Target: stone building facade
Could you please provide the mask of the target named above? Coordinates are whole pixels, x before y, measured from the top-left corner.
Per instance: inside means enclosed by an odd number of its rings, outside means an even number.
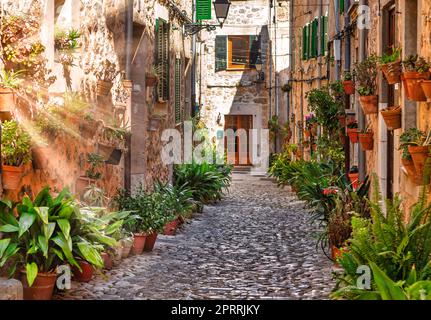
[[[61,100],[66,91],[79,93],[88,104],[101,125],[109,125],[114,122],[130,131],[130,137],[126,142],[120,162],[115,164],[104,164],[100,169],[103,177],[96,183],[111,197],[122,187],[134,189],[141,184],[150,190],[155,180],[168,181],[172,178],[172,166],[162,163],[161,152],[164,142],[160,139],[164,128],[181,128],[182,121],[190,118],[190,82],[191,40],[182,33],[182,26],[191,15],[192,1],[184,0],[169,1],[165,0],[143,1],[114,0],[102,1],[42,0],[19,1],[1,0],[1,18],[9,16],[30,16],[39,21],[40,28],[36,38],[46,47],[43,55],[52,74],[57,78],[47,89],[46,99],[27,99],[27,109],[32,111],[28,117],[27,111],[16,110],[15,117],[21,122],[31,123],[34,119],[33,114],[53,101]],[[44,154],[46,165],[42,170],[30,165],[26,168],[18,190],[7,194],[12,198],[24,193],[35,193],[47,184],[58,190],[67,186],[74,192],[79,192],[78,184],[88,168],[87,155],[98,152],[98,133],[85,140],[80,133],[80,124],[65,124],[62,133],[56,137],[48,137],[49,142]],[[79,30],[79,48],[74,51],[68,71],[69,82],[54,43],[58,30]],[[106,69],[106,61],[112,64],[115,71],[112,89],[105,97],[97,94],[98,74]],[[159,83],[154,87],[146,84],[146,73],[163,64],[164,99],[160,99]],[[128,4],[133,4],[133,20],[129,25],[133,31],[133,37],[127,46]],[[163,50],[163,60],[161,58],[160,50]],[[160,33],[162,23],[164,34]]]

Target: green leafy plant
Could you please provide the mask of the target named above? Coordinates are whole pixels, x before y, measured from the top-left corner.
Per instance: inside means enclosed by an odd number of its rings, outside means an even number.
[[[378,70],[377,66],[378,58],[376,55],[372,54],[362,61],[355,64],[355,70],[356,78],[358,83],[358,87],[357,92],[362,96],[367,96],[374,95],[377,89],[377,80]]]
[[[410,146],[426,146],[430,145],[431,141],[431,132],[426,133],[416,128],[411,128],[407,130],[400,136],[400,147],[402,148]]]
[[[405,71],[414,72],[424,73],[429,71],[430,67],[430,64],[423,57],[419,57],[416,53],[416,55],[410,55],[402,62],[404,67]]]
[[[65,30],[56,30],[55,34],[54,43],[55,49],[59,50],[63,50],[67,51],[71,50],[75,50],[79,48],[79,40],[81,36],[81,34],[79,30],[75,29],[71,28],[73,29]]]
[[[22,81],[21,76],[23,72],[24,71],[15,71],[17,72],[12,71],[2,70],[0,77],[0,87],[5,88],[13,89],[17,89],[21,83]]]
[[[103,156],[100,155],[95,153],[89,153],[87,156],[87,163],[89,164],[89,168],[86,171],[86,176],[91,179],[95,179],[96,180],[101,179],[102,175],[101,171],[100,173],[100,168],[102,167],[105,162]]]
[[[339,126],[337,116],[339,112],[339,106],[335,100],[331,95],[329,87],[324,87],[320,89],[313,89],[307,92],[306,95],[309,110],[315,115],[318,123],[322,126],[328,131],[330,135],[335,133],[338,129]]]
[[[379,63],[382,65],[399,61],[401,56],[402,49],[399,47],[393,47],[391,51],[391,53],[386,53],[379,57]]]
[[[349,121],[348,125],[347,123],[347,128],[352,129],[356,129],[358,128],[358,124],[357,121]]]
[[[343,76],[343,80],[345,81],[349,81],[353,80],[354,76],[354,72],[346,71],[344,71]]]
[[[16,121],[12,120],[10,121],[4,121],[2,125],[2,133],[1,150],[2,160],[4,165],[13,166],[19,167],[19,166],[27,164],[31,161],[31,137]]]

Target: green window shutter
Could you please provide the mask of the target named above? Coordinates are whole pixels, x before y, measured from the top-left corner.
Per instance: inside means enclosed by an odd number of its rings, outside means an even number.
[[[302,60],[306,60],[307,58],[307,49],[306,42],[307,44],[306,37],[307,39],[306,32],[306,27],[305,25],[302,29]]]
[[[211,8],[212,8],[211,4],[211,0],[196,0],[196,19],[199,20],[211,20]]]
[[[317,48],[318,42],[318,20],[316,19],[312,21],[311,26],[311,52],[310,57],[315,58],[313,57],[317,57],[318,53],[318,46]]]
[[[310,23],[308,24],[307,25],[307,45],[306,43],[307,47],[307,59],[310,59],[311,57],[311,23]]]
[[[320,42],[321,40],[320,46],[320,50],[319,54],[323,56],[326,53],[327,49],[327,45],[328,39],[327,35],[328,23],[328,18],[327,16],[324,16],[320,17]]]
[[[181,123],[182,119],[181,100],[181,59],[176,57],[175,62],[175,122],[176,124]]]
[[[227,36],[216,36],[215,43],[215,72],[219,71],[226,70],[227,66]]]
[[[157,96],[159,101],[165,101],[169,100],[169,24],[161,19],[157,19],[156,22],[156,65],[158,73],[159,79],[157,87]]]
[[[345,1],[343,0],[339,0],[339,13],[343,13],[344,11],[345,5]]]

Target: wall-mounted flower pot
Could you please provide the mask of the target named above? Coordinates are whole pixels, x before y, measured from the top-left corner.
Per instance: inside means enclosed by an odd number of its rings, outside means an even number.
[[[355,85],[354,81],[350,80],[344,80],[343,82],[343,86],[345,94],[349,95],[353,95],[355,92]]]
[[[401,80],[401,76],[402,70],[401,61],[394,61],[396,62],[389,63],[382,65],[381,64],[381,69],[389,85],[392,85],[400,82]]]
[[[358,129],[356,128],[347,128],[347,134],[352,144],[354,144],[358,142]]]
[[[421,80],[429,80],[429,72],[422,73],[416,72],[404,72],[402,75],[402,79],[404,86],[406,95],[409,100],[416,101],[427,101],[427,99],[420,83]]]
[[[133,236],[133,245],[131,250],[134,255],[141,255],[145,247],[147,236],[146,234],[136,233]]]
[[[431,80],[421,80],[420,83],[422,89],[427,99],[427,101],[431,101]]]
[[[48,157],[49,147],[39,146],[37,146],[32,148],[32,160],[33,168],[36,170],[43,170],[47,168],[48,167],[48,163],[49,155]]]
[[[360,133],[358,134],[359,142],[361,146],[362,149],[367,151],[369,150],[373,150],[373,144],[374,140],[373,137],[373,133],[368,132],[366,133]]]
[[[82,282],[88,282],[92,280],[94,272],[94,268],[91,264],[86,261],[80,260],[78,263],[83,271],[80,271],[75,265],[72,269],[73,274],[73,278],[75,281]]]
[[[145,83],[147,87],[153,87],[157,85],[158,80],[156,76],[152,74],[148,73],[146,73],[145,78]]]
[[[111,82],[100,80],[98,80],[97,83],[97,95],[102,96],[108,96],[110,93],[113,86],[113,83]]]
[[[101,255],[102,258],[104,263],[104,269],[109,270],[111,270],[113,267],[113,262],[111,256],[106,252],[102,252]]]
[[[115,149],[116,151],[116,146],[101,142],[98,142],[98,146],[97,153],[103,157],[104,161],[108,161],[111,157],[111,156]]]
[[[407,171],[407,175],[413,179],[417,176],[413,161],[410,159],[402,158],[402,164],[406,171]]]
[[[55,284],[56,284],[57,276],[56,272],[50,273],[43,273],[39,272],[36,277],[31,287],[29,287],[27,280],[27,276],[26,271],[22,270],[21,273],[20,279],[23,286],[23,294],[24,300],[51,300]]]
[[[156,232],[154,232],[148,235],[147,236],[145,243],[144,251],[148,252],[153,250],[157,239],[158,233]]]
[[[123,154],[123,150],[121,149],[114,149],[109,157],[109,158],[110,159],[106,160],[106,164],[117,165],[119,165],[120,162]]]
[[[393,130],[401,128],[401,109],[402,108],[398,107],[396,108],[383,110],[382,109],[381,114],[386,124],[388,130]]]
[[[12,89],[8,88],[1,88],[0,86],[0,112],[11,112],[15,107],[15,93]]]
[[[3,189],[10,190],[14,190],[18,189],[24,169],[23,170],[23,166],[18,167],[12,166],[3,165],[2,168],[2,179]]]
[[[427,146],[408,146],[408,150],[412,158],[415,169],[417,175],[422,176],[423,176],[424,171],[425,163],[429,155],[429,147]]]
[[[171,236],[175,235],[178,225],[178,219],[176,219],[172,221],[167,223],[164,227],[164,231],[163,234],[166,235]]]
[[[378,96],[376,95],[373,95],[369,96],[360,96],[359,98],[361,106],[363,110],[364,114],[374,114],[378,112]]]
[[[348,173],[348,177],[351,183],[353,188],[356,189],[358,188],[359,180],[359,173]]]

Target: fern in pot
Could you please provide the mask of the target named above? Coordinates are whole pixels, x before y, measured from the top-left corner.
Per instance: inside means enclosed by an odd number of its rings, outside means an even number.
[[[2,140],[1,144],[2,166],[2,176],[3,188],[7,190],[14,190],[18,188],[24,169],[24,165],[28,164],[31,160],[31,137],[16,121],[12,120],[3,122],[2,127]]]

